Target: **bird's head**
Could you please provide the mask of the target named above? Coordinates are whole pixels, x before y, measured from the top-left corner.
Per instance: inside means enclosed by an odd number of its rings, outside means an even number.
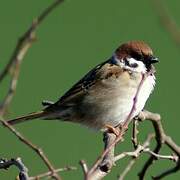
[[[147,44],[142,41],[130,41],[128,42],[123,44],[118,48],[116,50],[113,59],[114,57],[114,61],[116,61],[116,64],[122,66],[126,69],[128,69],[137,72],[146,72],[151,70],[153,66],[151,65],[158,62],[158,57],[157,59],[154,55],[153,57],[153,52],[151,48]]]

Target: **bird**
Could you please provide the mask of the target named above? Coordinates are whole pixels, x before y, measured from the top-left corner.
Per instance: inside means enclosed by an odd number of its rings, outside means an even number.
[[[74,85],[55,103],[46,101],[42,103],[45,107],[41,111],[30,113],[30,114],[13,119],[7,120],[9,124],[13,125],[30,120],[34,119],[53,120],[57,120],[81,124],[92,129],[105,131],[110,130],[116,133],[115,128],[125,123],[128,119],[132,119],[138,115],[143,109],[147,100],[154,89],[155,85],[155,68],[153,64],[159,62],[158,58],[153,55],[153,52],[149,45],[143,41],[137,40],[132,40],[120,45],[107,60],[97,65],[91,70],[80,80]]]

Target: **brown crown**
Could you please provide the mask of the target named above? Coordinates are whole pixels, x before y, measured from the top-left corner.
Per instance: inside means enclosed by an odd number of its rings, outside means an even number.
[[[129,42],[122,44],[115,52],[119,60],[120,59],[121,59],[125,57],[130,56],[135,53],[143,56],[152,56],[153,54],[152,50],[149,46],[149,45],[142,41],[129,41]]]

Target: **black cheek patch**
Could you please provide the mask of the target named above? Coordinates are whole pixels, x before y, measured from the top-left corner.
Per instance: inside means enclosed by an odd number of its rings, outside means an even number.
[[[133,63],[129,65],[131,66],[130,67],[134,68],[138,67],[138,64],[137,63]]]

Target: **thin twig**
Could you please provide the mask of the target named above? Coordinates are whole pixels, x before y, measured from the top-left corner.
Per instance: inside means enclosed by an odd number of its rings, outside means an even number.
[[[104,142],[105,144],[105,149],[104,154],[102,154],[103,160],[99,159],[96,162],[95,166],[92,167],[96,169],[92,169],[89,171],[85,173],[86,177],[85,179],[88,180],[99,180],[106,176],[109,173],[113,166],[108,167],[106,163],[105,164],[106,168],[102,169],[101,170],[103,163],[107,158],[111,163],[113,162],[114,163],[123,158],[128,156],[132,157],[132,159],[128,164],[124,171],[122,173],[119,178],[120,179],[122,180],[130,170],[135,163],[138,158],[142,153],[146,153],[150,154],[150,157],[143,167],[143,168],[139,176],[140,179],[144,179],[145,174],[150,166],[153,162],[154,160],[161,159],[167,159],[175,162],[176,166],[168,170],[167,170],[158,176],[154,177],[155,179],[157,178],[164,177],[179,170],[180,170],[179,160],[180,158],[180,148],[170,137],[166,135],[162,125],[161,122],[161,118],[159,114],[152,113],[148,111],[144,110],[144,111],[140,113],[138,117],[140,121],[149,120],[152,122],[155,132],[155,134],[150,134],[146,140],[143,144],[144,145],[138,144],[136,149],[134,150],[136,151],[128,152],[124,152],[118,155],[114,156],[114,146],[111,144],[116,145],[105,140]],[[172,150],[174,154],[172,155],[163,155],[159,154],[160,149],[161,149],[163,144],[165,144]],[[155,138],[157,143],[157,145],[154,151],[153,152],[150,148],[150,143],[153,138]],[[122,125],[122,128],[120,132],[121,140],[124,132],[125,134],[125,130]],[[137,136],[137,131],[135,134],[133,131],[134,137]],[[107,137],[109,138],[110,133],[106,133]],[[113,150],[113,154],[109,155],[110,151]],[[111,142],[116,142],[116,141],[119,136],[114,140]]]
[[[133,158],[137,158],[140,154],[141,153],[147,148],[149,147],[151,140],[155,137],[154,134],[149,134],[147,138],[142,145],[139,144],[135,151],[129,152],[124,152],[120,154],[115,156],[114,159],[115,162],[125,157],[125,156],[129,156]]]
[[[125,177],[132,168],[136,161],[136,159],[134,158],[130,160],[130,161],[124,170],[119,177],[118,180],[124,180]]]
[[[28,29],[21,37],[17,43],[17,44],[8,63],[3,70],[0,75],[0,82],[9,74],[7,73],[11,73],[11,80],[9,89],[7,94],[4,99],[1,103],[0,108],[0,115],[3,116],[6,112],[15,93],[17,85],[20,69],[20,68],[22,61],[27,53],[27,52],[36,38],[35,37],[36,30],[43,21],[57,6],[63,2],[63,0],[56,0],[49,6],[36,18]]]
[[[116,156],[115,159],[116,161],[120,159],[124,154],[125,156],[123,157],[127,156],[131,156],[132,158],[125,169],[124,170],[120,175],[118,180],[123,180],[127,174],[131,169],[137,160],[138,157],[143,153],[146,148],[148,148],[152,139],[153,137],[154,139],[154,134],[149,134],[147,138],[143,144],[144,145],[141,145],[139,144],[136,149],[136,150],[132,152],[127,152],[121,153],[121,154]]]
[[[0,121],[2,124],[4,126],[10,130],[10,132],[11,132],[22,142],[29,147],[35,152],[38,154],[38,155],[43,161],[49,170],[50,172],[51,170],[52,175],[50,175],[56,179],[56,180],[60,180],[61,179],[56,172],[54,172],[55,169],[47,157],[44,153],[42,149],[39,148],[30,141],[28,140],[19,132],[12,126],[8,123],[7,122],[0,119]]]
[[[152,151],[148,148],[147,148],[143,151],[152,155],[156,158],[159,159],[163,159],[168,160],[166,159],[171,160],[173,161],[176,162],[178,161],[178,156],[174,155],[164,155],[158,154]]]
[[[180,157],[180,147],[174,142],[170,136],[165,135],[164,138],[165,143],[164,141],[164,143],[173,151]]]
[[[40,174],[36,176],[31,177],[27,180],[35,180],[40,179],[44,177],[47,177],[52,175],[52,172],[48,171],[50,172],[47,172]],[[66,167],[57,169],[54,170],[55,173],[66,171],[77,170],[77,168],[75,167],[70,166]]]
[[[7,160],[1,159],[0,162],[0,169],[7,169],[11,166],[14,165],[18,168],[20,172],[19,173],[19,180],[29,180],[28,171],[27,167],[25,166],[20,157],[19,157],[15,159]]]
[[[84,175],[85,178],[86,176],[86,175],[88,171],[88,167],[86,162],[84,161],[86,160],[80,160],[79,164],[81,165]]]
[[[152,177],[152,179],[157,180],[159,180],[167,176],[173,174],[171,173],[175,173],[180,170],[180,160],[179,160],[175,167],[169,169],[156,176]]]
[[[156,123],[160,121],[160,116],[156,115],[158,116],[153,118],[154,119],[151,121],[154,127],[156,136],[156,141],[157,143],[155,149],[152,151],[157,154],[158,154],[162,146],[163,141],[163,137],[162,137],[164,132],[162,128],[160,130],[158,124]],[[149,167],[153,164],[154,160],[158,159],[155,156],[151,155],[149,159],[146,162],[143,167],[141,171],[138,175],[140,180],[143,180],[146,173]],[[143,113],[143,118],[145,118],[150,119],[145,116],[148,114],[144,114],[147,112],[145,111],[143,111],[139,116],[140,118]],[[155,120],[154,120],[155,118],[157,119]]]
[[[163,144],[165,144],[170,147],[173,152],[177,154],[178,158],[180,157],[180,148],[170,137],[166,135],[161,122],[161,118],[159,114],[152,113],[144,110],[144,111],[141,112],[139,116],[139,119],[142,121],[146,119],[151,121],[155,130],[156,138],[157,145],[153,151],[154,154],[159,154],[160,149],[161,149]],[[157,160],[157,157],[152,154],[151,154],[150,158],[146,161],[142,169],[138,175],[140,180],[143,180],[146,173],[148,169],[152,164],[154,160]]]

